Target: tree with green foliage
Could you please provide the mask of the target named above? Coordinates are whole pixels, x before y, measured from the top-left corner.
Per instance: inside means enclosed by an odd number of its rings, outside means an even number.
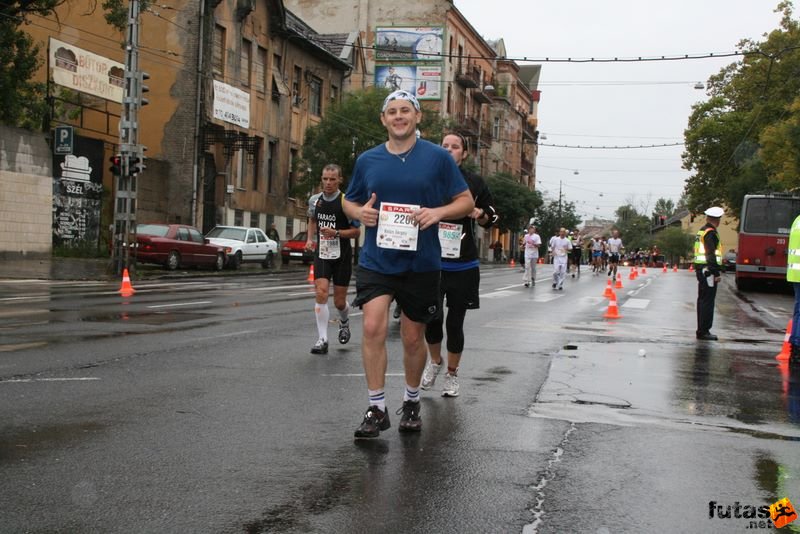
[[[663,217],[669,218],[675,213],[676,209],[674,203],[671,199],[666,199],[662,197],[657,200],[654,207],[653,212],[654,215],[665,216]]]
[[[39,57],[40,50],[31,37],[20,30],[20,26],[28,22],[28,17],[35,15],[46,17],[51,15],[64,0],[35,0],[17,1],[1,0],[0,5],[0,103],[0,123],[35,130],[41,130],[46,115],[45,84],[31,80],[41,64]]]
[[[380,109],[388,91],[380,88],[371,88],[366,90],[349,93],[343,96],[341,102],[334,103],[325,113],[319,124],[309,128],[306,132],[301,158],[295,161],[293,170],[300,178],[293,189],[292,194],[301,198],[309,195],[319,183],[322,170],[326,164],[333,163],[339,165],[342,169],[345,185],[351,174],[357,158],[359,154],[387,140],[386,130],[380,121]],[[419,128],[423,138],[439,144],[444,130],[444,123],[437,114],[423,110],[422,119]]]
[[[518,232],[527,226],[527,222],[537,211],[543,203],[541,195],[538,191],[531,191],[526,187],[515,180],[509,173],[498,173],[485,179],[494,201],[494,205],[499,215],[497,226],[502,234],[507,231]]]
[[[671,226],[659,232],[656,236],[655,243],[670,264],[676,264],[682,258],[688,258],[692,249],[694,241],[694,236],[686,233],[679,227],[675,226]]]
[[[769,33],[762,42],[746,39],[739,43],[738,50],[744,54],[742,60],[727,66],[708,80],[710,100],[694,105],[685,134],[684,168],[695,173],[686,181],[687,209],[699,212],[711,205],[723,203],[738,215],[744,194],[761,191],[794,189],[800,185],[800,176],[795,167],[800,151],[798,132],[800,109],[797,96],[800,90],[800,23],[793,18],[793,5],[791,1],[781,1],[776,8],[783,16],[778,28]]]
[[[650,217],[640,213],[630,203],[617,208],[615,213],[617,218],[615,223],[615,227],[620,232],[626,251],[630,252],[638,248],[650,248],[652,241],[652,237],[650,233],[651,225]]]
[[[575,203],[562,200],[563,201],[552,200],[542,204],[535,214],[538,224],[538,232],[542,238],[543,243],[547,243],[552,236],[558,233],[558,230],[562,227],[569,229],[574,229],[580,224],[581,218],[577,215]]]

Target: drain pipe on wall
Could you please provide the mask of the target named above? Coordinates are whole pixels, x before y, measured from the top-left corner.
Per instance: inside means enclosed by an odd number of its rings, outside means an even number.
[[[198,201],[197,203],[198,191],[199,171],[198,166],[200,139],[202,88],[203,79],[202,74],[204,42],[205,18],[205,8],[206,0],[200,0],[200,12],[199,16],[200,24],[198,51],[196,97],[195,122],[195,128],[193,154],[192,177],[192,191],[191,208],[192,226],[197,227],[198,217]]]

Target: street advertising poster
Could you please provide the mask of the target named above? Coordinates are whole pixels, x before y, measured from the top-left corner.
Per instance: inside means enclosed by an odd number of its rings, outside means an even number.
[[[124,75],[124,64],[113,61],[107,58],[50,37],[49,42],[49,59],[53,82],[73,90],[89,94],[118,103],[122,103],[125,84]]]
[[[213,80],[213,117],[244,128],[249,128],[250,108],[250,94],[239,89],[219,81]]]
[[[420,100],[439,100],[441,96],[441,74],[442,70],[440,65],[431,66],[411,65],[375,65],[375,86],[392,91],[403,89],[413,94]]]
[[[430,27],[376,27],[376,35],[375,50],[376,60],[403,60],[426,61],[441,61],[443,48],[443,27],[434,26]]]
[[[102,167],[104,152],[103,141],[75,135],[73,155],[53,155],[53,244],[79,246],[85,244],[97,244],[100,236],[101,207],[103,186],[102,181]]]

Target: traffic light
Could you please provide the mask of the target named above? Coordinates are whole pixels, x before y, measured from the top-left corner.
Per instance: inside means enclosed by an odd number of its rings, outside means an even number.
[[[144,158],[140,156],[132,156],[129,161],[129,174],[131,177],[135,177],[146,169],[146,167],[144,164]]]
[[[122,172],[122,159],[120,155],[116,155],[109,158],[111,165],[109,169],[115,177],[121,176]]]
[[[149,100],[143,96],[145,92],[146,93],[150,91],[149,87],[142,82],[149,79],[150,75],[143,71],[138,72],[139,79],[140,95],[140,106],[145,106],[149,104]]]

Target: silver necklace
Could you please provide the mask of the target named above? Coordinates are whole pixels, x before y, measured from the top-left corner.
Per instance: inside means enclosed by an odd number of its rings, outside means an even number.
[[[405,164],[406,160],[414,149],[416,145],[416,141],[409,150],[401,154],[397,154],[391,153],[397,157]]]

